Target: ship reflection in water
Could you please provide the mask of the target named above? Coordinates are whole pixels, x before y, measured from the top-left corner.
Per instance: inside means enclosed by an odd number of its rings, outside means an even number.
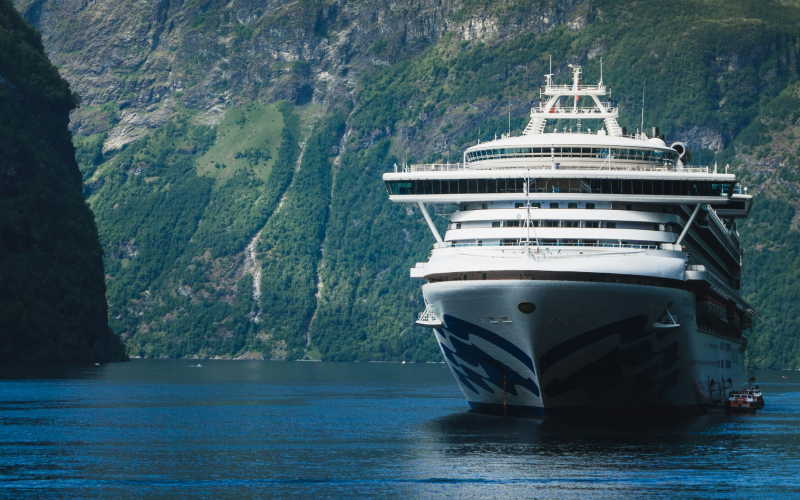
[[[695,417],[614,419],[583,418],[545,420],[499,417],[470,412],[443,364],[304,363],[140,360],[129,363],[86,367],[19,368],[0,365],[0,497],[79,498],[176,497],[244,498],[429,497],[470,498],[789,498],[800,494],[800,375],[795,372],[758,373],[759,383],[768,396],[767,406],[756,415],[725,415],[723,411]]]

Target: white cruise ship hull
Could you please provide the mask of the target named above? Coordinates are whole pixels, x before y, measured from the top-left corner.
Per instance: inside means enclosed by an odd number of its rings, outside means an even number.
[[[518,280],[432,282],[423,286],[424,297],[444,326],[434,330],[445,359],[471,407],[478,411],[543,418],[566,415],[589,416],[612,413],[665,412],[702,412],[719,391],[719,381],[737,386],[745,381],[744,356],[741,342],[704,333],[697,329],[694,293],[683,289],[629,284],[567,281]],[[681,325],[669,328],[655,324],[667,306]],[[524,314],[517,306],[524,301],[536,305],[535,312]]]

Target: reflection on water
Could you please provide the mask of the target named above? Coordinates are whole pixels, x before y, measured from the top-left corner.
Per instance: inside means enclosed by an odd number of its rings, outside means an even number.
[[[0,366],[0,497],[150,497],[155,496],[266,497],[295,495],[301,497],[402,497],[505,498],[800,497],[800,483],[796,472],[800,463],[800,375],[796,371],[758,374],[768,398],[766,408],[757,415],[727,416],[721,413],[670,419],[581,419],[565,421],[544,421],[488,416],[469,412],[449,372],[440,365],[199,361],[144,361],[89,367],[61,366]]]

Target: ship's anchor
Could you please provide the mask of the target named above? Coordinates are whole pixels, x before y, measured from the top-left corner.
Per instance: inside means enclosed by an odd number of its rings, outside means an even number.
[[[505,370],[503,370],[503,410],[504,418],[507,417],[507,375]]]
[[[484,359],[497,370],[502,373],[503,377],[503,416],[507,418],[507,372],[504,368],[502,364],[495,360],[488,358]]]

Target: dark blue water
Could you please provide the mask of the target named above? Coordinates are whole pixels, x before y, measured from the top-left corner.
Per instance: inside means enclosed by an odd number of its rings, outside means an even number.
[[[721,413],[683,419],[552,421],[507,419],[470,413],[448,370],[441,365],[357,364],[203,361],[200,369],[191,361],[141,361],[93,367],[0,367],[0,496],[49,498],[200,497],[216,498],[275,497],[624,498],[800,498],[800,372],[759,373],[761,388],[766,390],[767,407],[756,415],[727,416]]]

